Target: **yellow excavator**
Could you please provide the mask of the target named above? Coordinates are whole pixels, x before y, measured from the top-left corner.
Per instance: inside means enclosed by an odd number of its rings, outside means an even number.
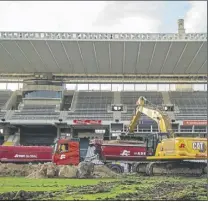
[[[149,139],[149,144],[155,144],[154,149],[152,155],[146,157],[146,160],[134,164],[134,168],[136,172],[141,173],[146,173],[147,175],[151,175],[160,173],[179,174],[200,174],[207,173],[207,138],[193,137],[176,137],[171,125],[171,121],[167,114],[151,103],[144,97],[140,97],[136,104],[136,108],[135,113],[132,118],[129,125],[128,130],[126,135],[133,133],[136,126],[142,114],[144,114],[153,120],[157,122],[160,134],[167,134],[166,136],[162,136],[158,135],[156,139]]]

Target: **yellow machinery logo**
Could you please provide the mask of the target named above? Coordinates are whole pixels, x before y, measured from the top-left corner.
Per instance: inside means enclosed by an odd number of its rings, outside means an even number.
[[[199,150],[201,152],[205,152],[207,148],[206,149],[206,144],[203,142],[193,142],[192,147],[194,150]]]

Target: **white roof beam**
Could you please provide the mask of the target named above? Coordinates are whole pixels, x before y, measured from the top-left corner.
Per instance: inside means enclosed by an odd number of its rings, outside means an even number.
[[[204,62],[196,72],[198,75],[199,73],[199,71],[204,67],[207,62],[207,58]]]
[[[22,68],[23,72],[26,72],[24,68],[22,67],[21,66],[18,61],[16,60],[14,56],[12,56],[12,54],[3,46],[4,45],[0,43],[0,45],[4,50],[11,58],[17,65],[18,63],[21,68]]]
[[[112,73],[112,64],[111,51],[111,47],[110,42],[108,42],[108,46],[109,60],[109,71],[111,75]]]
[[[81,59],[84,71],[84,72],[87,76],[87,71],[84,61],[83,56],[79,42],[77,40],[77,44],[79,52]]]
[[[193,62],[198,55],[200,51],[204,44],[204,42],[203,42],[194,56],[191,61],[187,68],[185,69],[185,73],[187,73],[187,72],[190,68]]]
[[[63,41],[61,41],[61,44],[65,53],[69,64],[69,68],[71,68],[72,72],[73,74],[74,72],[74,68],[70,58],[68,54],[64,45]]]
[[[150,72],[150,69],[152,65],[152,63],[154,56],[156,48],[157,41],[156,43],[155,41],[154,47],[152,53],[151,58],[148,69],[147,70],[147,74],[151,73]]]
[[[50,53],[54,60],[56,64],[56,65],[60,71],[61,72],[62,72],[61,68],[56,59],[54,55],[50,46],[46,40],[45,42],[48,48]]]
[[[125,48],[126,50],[125,45],[125,41],[123,44],[123,54],[122,67],[122,74],[124,74],[125,64],[125,59],[126,55],[125,50],[126,52]]]
[[[180,62],[183,55],[188,45],[188,43],[186,43],[180,56],[177,62],[172,71],[172,73],[173,75],[175,70],[178,66],[179,62]]]
[[[95,44],[93,41],[92,46],[93,44],[93,50],[95,58],[97,70],[98,75],[100,72],[99,67],[99,63],[98,62],[96,50]]]
[[[172,46],[172,42],[171,41],[166,55],[166,56],[160,69],[160,73],[158,74],[162,74],[162,72],[164,68],[164,66],[168,58],[169,54],[170,51]]]
[[[15,43],[18,48],[22,54],[26,59],[28,62],[31,67],[32,65],[32,63],[31,62],[26,55],[17,42],[16,40]],[[34,72],[37,72],[37,70],[34,66]]]
[[[44,67],[47,73],[48,68],[46,64],[44,62],[41,56],[40,55],[32,42],[33,41],[29,41],[34,50],[38,56]]]
[[[135,68],[135,74],[137,74],[137,69],[139,61],[140,55],[141,46],[141,42],[138,42],[138,48],[136,61]]]

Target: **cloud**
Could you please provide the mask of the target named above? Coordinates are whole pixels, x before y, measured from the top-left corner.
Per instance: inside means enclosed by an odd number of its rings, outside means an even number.
[[[64,31],[68,32],[77,31],[93,31],[91,24],[95,18],[96,19],[100,11],[103,7],[106,2],[89,2],[91,1],[83,2],[79,1],[75,2],[59,1],[44,2],[44,1],[31,2],[0,2],[0,30],[4,30],[9,31],[9,30],[16,31]]]
[[[177,32],[177,19],[186,16],[185,21],[185,25],[187,32],[195,32],[206,31],[207,23],[207,15],[206,2],[192,2],[186,1],[182,2],[166,2],[162,1],[158,2],[144,1],[49,1],[21,1],[17,2],[13,1],[0,1],[0,31],[36,31],[85,32],[147,32]],[[190,5],[189,8],[185,6]]]
[[[190,32],[207,32],[207,1],[190,1],[191,8],[190,9],[187,13],[185,17],[185,28],[187,33]]]
[[[0,2],[0,31],[45,31],[88,32],[157,32],[162,21],[159,10],[161,10],[163,4],[160,2],[134,2],[128,1],[124,2],[90,1],[83,2],[79,1],[63,2],[46,2],[42,1],[32,2],[11,2]]]
[[[131,1],[117,1],[115,2],[109,2],[101,12],[98,17],[94,24],[95,26],[108,28],[110,31],[115,32],[115,31],[120,32],[158,32],[161,24],[162,22],[162,17],[161,12],[162,12],[164,8],[164,4],[161,2],[154,2],[154,3],[146,1],[147,2],[137,1],[139,2]]]

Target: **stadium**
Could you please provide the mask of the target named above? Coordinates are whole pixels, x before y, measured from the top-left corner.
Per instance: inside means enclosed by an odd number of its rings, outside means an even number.
[[[114,139],[120,134],[125,133],[134,111],[136,102],[140,96],[144,96],[156,106],[174,106],[174,111],[167,113],[172,121],[172,128],[178,136],[195,136],[205,137],[207,132],[207,33],[198,33],[190,34],[185,32],[183,20],[178,20],[178,33],[170,34],[144,34],[134,33],[130,34],[120,33],[52,33],[0,32],[0,118],[1,144],[9,146],[16,145],[34,146],[47,145],[53,145],[55,138],[64,138],[68,136],[81,138],[83,152],[86,155],[90,139],[97,137],[107,140]],[[158,132],[158,124],[143,114],[135,130],[135,134],[145,134]]]
[[[207,33],[186,33],[184,27],[184,19],[178,19],[178,33],[81,33],[37,32],[0,32],[0,183],[1,189],[0,200],[139,200],[207,200],[207,182],[203,177],[207,172],[207,49]],[[155,175],[156,171],[160,173],[159,177]],[[191,179],[186,177],[187,173]]]

